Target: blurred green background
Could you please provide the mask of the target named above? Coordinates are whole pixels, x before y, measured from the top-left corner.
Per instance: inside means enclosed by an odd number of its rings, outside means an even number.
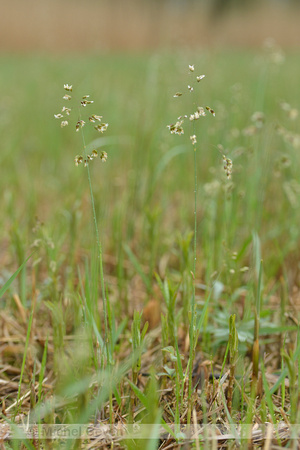
[[[55,244],[55,252],[51,257],[63,271],[80,260],[93,241],[87,182],[83,167],[74,167],[74,157],[82,152],[82,140],[72,127],[61,129],[54,116],[63,106],[63,83],[73,84],[75,98],[89,93],[95,102],[89,111],[102,116],[109,126],[101,144],[108,154],[108,163],[93,162],[92,171],[97,210],[104,238],[105,253],[116,256],[126,241],[144,264],[157,269],[163,257],[172,262],[178,232],[182,233],[193,228],[193,162],[189,136],[171,136],[166,127],[180,115],[192,112],[195,103],[214,108],[217,117],[207,117],[197,124],[199,186],[199,278],[204,278],[222,268],[227,250],[240,252],[254,230],[259,234],[268,263],[264,268],[272,277],[281,275],[283,261],[289,260],[291,285],[298,279],[298,252],[299,230],[298,196],[300,190],[298,178],[299,145],[297,108],[299,104],[298,4],[292,1],[255,2],[137,1],[31,1],[25,2],[14,0],[3,5],[0,22],[0,78],[2,93],[0,101],[1,159],[0,189],[2,194],[0,254],[4,279],[16,266],[16,253],[20,262],[36,240],[35,228],[36,218],[44,223]],[[188,64],[195,64],[195,71],[207,77],[196,87],[193,98],[186,95],[177,100],[172,97],[176,91],[185,89],[189,81]],[[234,170],[232,181],[226,184],[218,145],[222,145],[227,156],[233,160]],[[250,264],[250,255],[242,251],[241,266]],[[97,136],[87,129],[86,141],[91,143]],[[264,118],[257,122],[255,116],[258,111]],[[114,276],[116,268],[107,263]],[[67,288],[64,280],[60,289]]]

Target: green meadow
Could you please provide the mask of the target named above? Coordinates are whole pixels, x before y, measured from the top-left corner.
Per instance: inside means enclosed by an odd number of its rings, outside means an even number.
[[[202,436],[192,439],[168,428],[166,424],[221,424],[229,434],[231,424],[298,424],[299,314],[300,310],[299,271],[300,212],[299,57],[295,51],[284,54],[275,47],[253,51],[184,51],[137,55],[0,56],[0,80],[2,91],[0,102],[1,159],[0,260],[1,374],[2,426],[21,425],[29,416],[34,424],[162,424],[166,431],[150,426],[146,441],[111,438],[110,444],[100,437],[85,441],[67,440],[69,448],[94,444],[97,448],[115,445],[130,448],[167,448],[170,444],[210,448]],[[82,133],[74,131],[80,113],[101,115],[109,128],[101,135],[87,122],[83,130],[87,151],[96,148],[99,156],[88,163],[96,216],[92,212],[87,166],[73,162],[77,155],[84,155]],[[68,126],[62,128],[54,115],[62,110],[65,83],[72,85],[72,100],[88,94],[94,103],[80,109],[74,104]],[[174,124],[179,116],[191,114],[201,105],[207,114],[193,123],[185,118],[183,135],[171,134],[166,125]],[[5,448],[35,447],[34,439],[8,440]],[[94,224],[96,217],[102,249],[104,284],[99,269],[99,255]],[[232,177],[225,176],[223,155],[232,161]],[[233,445],[252,441],[251,433],[243,437],[234,435]],[[285,445],[291,435],[284,440],[278,433],[276,445]],[[100,161],[101,151],[107,152],[107,162]],[[194,244],[196,189],[196,254]],[[194,134],[198,140],[194,148],[189,137]],[[204,74],[205,78],[195,83],[195,77]]]

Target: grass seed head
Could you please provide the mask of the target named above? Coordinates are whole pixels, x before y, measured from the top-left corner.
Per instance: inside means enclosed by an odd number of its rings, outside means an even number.
[[[187,118],[191,121],[197,120],[201,117],[206,116],[206,113],[204,107],[198,106],[195,112],[188,115],[183,115],[178,118],[176,123],[167,126],[169,129],[171,134],[177,134],[179,135],[184,134],[184,129],[183,127],[184,119]],[[195,134],[190,137],[193,146],[197,142]],[[215,117],[215,113],[213,109],[207,106],[206,109]],[[202,80],[206,75],[200,75],[195,78],[198,82]],[[189,65],[189,69],[190,73],[193,73],[195,69],[194,65]],[[187,86],[190,93],[194,93],[194,87],[190,85]],[[172,96],[175,98],[182,96],[182,92],[177,92]]]
[[[191,137],[190,135],[190,139],[192,143],[192,145],[196,145],[197,141],[197,139],[196,135],[192,135]]]
[[[215,115],[215,111],[211,108],[208,106],[206,106],[206,110],[208,110],[214,117]]]
[[[106,162],[108,156],[106,152],[104,151],[102,151],[100,157],[100,158],[102,162]]]
[[[76,132],[78,132],[81,127],[82,129],[85,124],[85,121],[81,120],[80,120],[76,123],[75,130],[76,128]]]
[[[79,155],[78,154],[75,158],[75,165],[77,166],[83,162],[83,157]]]
[[[70,115],[71,111],[71,108],[68,108],[64,106],[62,109],[62,113],[67,113],[65,114]]]
[[[261,128],[263,125],[265,121],[265,116],[263,112],[260,112],[258,111],[254,113],[251,118],[251,121],[255,123],[255,125],[257,128]]]
[[[102,117],[103,116],[96,115],[94,114],[90,116],[89,119],[90,122],[95,123],[97,121],[101,121]]]
[[[232,161],[229,157],[228,159],[224,154],[222,156],[224,164],[224,168],[227,178],[227,179],[231,179],[232,171],[233,163],[232,165]]]
[[[201,117],[202,117],[206,116],[206,112],[205,112],[204,108],[199,106],[195,112],[189,116],[189,120],[192,121],[197,120]]]
[[[182,128],[183,120],[180,120],[175,123],[176,124],[167,125],[167,128],[169,128],[171,134],[177,134],[179,135],[184,134],[184,129]]]
[[[91,100],[82,100],[81,102],[81,106],[85,107],[90,104],[92,104],[95,102]]]
[[[91,154],[87,156],[86,151],[84,157],[78,154],[75,158],[75,165],[77,166],[83,163],[86,168],[88,163],[98,156],[98,153],[96,149],[93,149]],[[107,123],[101,122],[102,116],[93,114],[88,117],[88,121],[92,123],[100,122],[94,128],[98,131],[102,133],[107,130],[109,124]],[[62,113],[54,114],[55,119],[64,119],[64,112],[68,117],[71,113],[72,109],[65,106],[63,106],[61,112]],[[90,100],[90,95],[85,95],[80,98],[79,102],[79,106],[85,107],[90,104],[94,103],[94,101]],[[86,121],[81,118],[81,114],[79,114],[79,118],[76,123],[75,128],[76,133],[86,125]],[[102,152],[100,158],[104,163],[107,159],[107,152]],[[64,89],[67,91],[73,91],[72,85],[64,84]],[[69,94],[65,94],[63,98],[64,100],[73,101],[71,96]],[[61,120],[61,127],[63,128],[69,124],[67,120]],[[85,149],[85,143],[84,146]]]
[[[107,123],[102,123],[100,124],[95,126],[94,128],[98,131],[102,133],[107,130],[109,124]]]

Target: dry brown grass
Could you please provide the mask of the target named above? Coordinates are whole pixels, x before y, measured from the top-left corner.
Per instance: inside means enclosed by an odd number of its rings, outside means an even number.
[[[99,1],[88,0],[84,2],[66,0],[62,2],[57,0],[50,1],[30,0],[13,0],[2,3],[0,21],[0,52],[24,52],[33,51],[44,52],[90,51],[95,52],[154,49],[159,47],[192,46],[198,47],[246,46],[253,47],[260,46],[265,38],[272,37],[283,47],[299,45],[299,14],[291,9],[280,7],[232,14],[221,20],[213,21],[202,8],[184,8],[165,6],[150,1],[148,7],[144,3],[133,0]]]

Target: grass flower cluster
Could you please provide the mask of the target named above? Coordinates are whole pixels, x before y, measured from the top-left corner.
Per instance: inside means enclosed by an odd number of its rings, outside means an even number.
[[[83,95],[77,103],[77,105],[75,100],[75,106],[71,108],[63,106],[60,113],[53,115],[57,119],[61,119],[61,127],[63,128],[69,125],[69,119],[74,108],[78,107],[78,118],[75,125],[75,131],[78,132],[86,125],[87,121],[82,119],[82,115],[81,108],[85,108],[90,105],[94,103],[94,101],[90,99],[90,95]],[[94,129],[102,134],[107,130],[109,124],[102,122],[103,116],[92,114],[88,116],[88,123],[95,124]],[[94,159],[98,157],[98,151],[94,148],[90,154],[78,155],[75,158],[75,165],[77,166],[83,163],[85,167]],[[100,160],[105,163],[107,159],[107,153],[103,150],[100,155]],[[65,94],[62,99],[70,102],[73,100],[71,94]],[[68,84],[64,84],[65,91],[72,92],[73,90],[73,86]],[[85,141],[83,136],[83,144],[85,149]],[[68,120],[64,120],[66,116],[68,116]]]

